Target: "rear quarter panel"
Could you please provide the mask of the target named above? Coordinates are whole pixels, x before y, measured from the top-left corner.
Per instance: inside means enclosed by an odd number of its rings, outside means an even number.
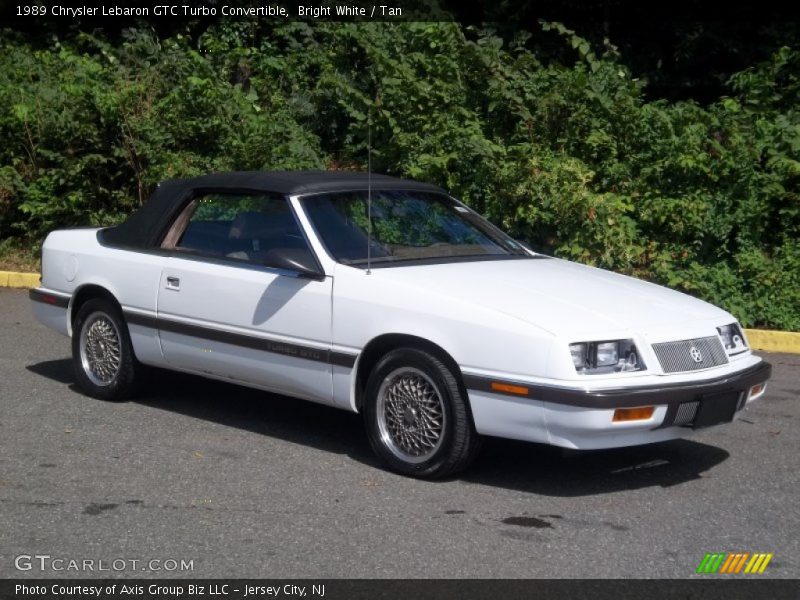
[[[100,287],[112,294],[123,308],[155,315],[157,294],[164,257],[158,254],[126,250],[104,246],[97,240],[98,229],[57,230],[48,235],[43,245],[42,264],[42,287],[49,290],[70,294],[72,297],[62,332],[71,335],[70,317],[76,295],[84,288],[91,285]],[[156,331],[133,325],[129,327],[135,354],[140,361],[153,364],[161,364],[161,354]]]

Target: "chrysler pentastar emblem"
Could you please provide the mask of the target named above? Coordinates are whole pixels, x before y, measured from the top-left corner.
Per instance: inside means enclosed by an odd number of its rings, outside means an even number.
[[[692,346],[689,351],[689,353],[694,362],[698,363],[702,362],[703,358],[701,352],[694,346]]]

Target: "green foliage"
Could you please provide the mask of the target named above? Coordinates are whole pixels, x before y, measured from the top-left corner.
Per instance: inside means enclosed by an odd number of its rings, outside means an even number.
[[[595,46],[559,23],[541,23],[541,31],[522,34],[509,44],[489,31],[464,28],[455,23],[287,23],[269,27],[243,22],[223,22],[194,37],[178,34],[161,39],[147,29],[129,30],[119,44],[81,33],[53,41],[46,47],[33,47],[7,30],[0,35],[0,102],[9,109],[0,113],[0,237],[29,244],[57,226],[113,223],[131,212],[159,179],[232,169],[365,168],[368,121],[372,120],[373,169],[441,184],[538,250],[669,285],[727,308],[746,325],[800,330],[800,50],[780,47],[770,60],[732,76],[728,95],[709,105],[647,100],[644,83],[626,67],[610,41]],[[552,36],[562,40],[561,61],[530,50],[529,36]]]

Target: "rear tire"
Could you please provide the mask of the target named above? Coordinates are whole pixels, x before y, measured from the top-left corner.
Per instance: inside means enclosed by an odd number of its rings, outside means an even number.
[[[439,359],[425,351],[413,348],[401,348],[388,353],[377,363],[367,381],[363,414],[370,444],[378,457],[392,470],[405,475],[428,479],[442,478],[464,469],[474,460],[480,445],[480,437],[475,430],[464,393],[455,374]]]
[[[84,303],[77,312],[73,325],[72,344],[73,365],[77,381],[80,387],[91,396],[105,400],[117,401],[127,399],[135,393],[142,367],[135,358],[127,326],[117,306],[104,298],[94,298]]]

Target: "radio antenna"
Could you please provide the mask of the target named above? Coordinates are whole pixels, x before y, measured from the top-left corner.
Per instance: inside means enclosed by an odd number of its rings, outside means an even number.
[[[367,252],[367,268],[366,273],[367,275],[371,274],[371,256],[372,234],[371,203],[371,111],[372,107],[370,105],[368,112],[368,188],[367,207],[368,229]]]

